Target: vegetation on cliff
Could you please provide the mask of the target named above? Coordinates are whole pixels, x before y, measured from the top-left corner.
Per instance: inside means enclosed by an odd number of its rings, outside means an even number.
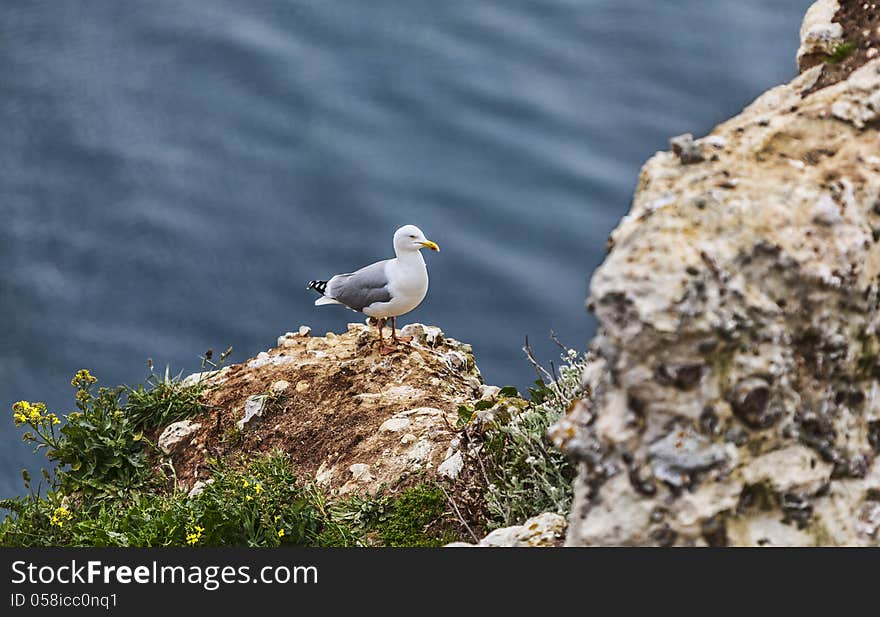
[[[557,378],[537,382],[526,401],[514,388],[485,388],[483,399],[459,406],[459,426],[450,428],[466,462],[464,472],[453,477],[437,474],[431,467],[402,473],[397,483],[341,492],[323,484],[289,452],[295,445],[251,453],[242,447],[243,435],[223,449],[206,453],[199,481],[185,483],[178,475],[175,458],[159,446],[162,429],[172,423],[217,415],[209,401],[218,401],[218,390],[240,385],[151,374],[144,384],[133,387],[101,388],[90,371],[80,370],[72,380],[77,411],[61,416],[48,410],[44,404],[21,401],[13,407],[13,422],[24,431],[23,438],[52,462],[37,483],[25,473],[26,496],[0,501],[8,513],[0,525],[0,546],[276,546],[287,544],[310,546],[440,546],[454,541],[471,540],[486,530],[517,523],[547,510],[567,514],[574,470],[547,440],[545,432],[579,393],[580,360],[575,352],[567,352]],[[388,404],[379,420],[399,417],[397,404]]]

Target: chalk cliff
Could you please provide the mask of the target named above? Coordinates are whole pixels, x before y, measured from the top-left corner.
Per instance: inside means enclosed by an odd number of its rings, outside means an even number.
[[[581,464],[566,543],[573,545],[859,545],[880,543],[880,338],[880,62],[876,50],[880,13],[876,4],[819,2],[807,13],[798,60],[803,72],[790,83],[768,91],[736,116],[696,141],[688,135],[672,139],[670,152],[658,152],[642,169],[631,210],[611,235],[607,258],[592,278],[589,302],[601,325],[592,347],[594,358],[583,378],[593,394],[552,428],[554,440]]]

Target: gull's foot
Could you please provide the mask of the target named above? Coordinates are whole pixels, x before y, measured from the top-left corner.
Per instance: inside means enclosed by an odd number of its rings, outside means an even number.
[[[383,344],[380,348],[379,353],[383,356],[389,355],[397,351],[397,348]]]
[[[402,336],[400,337],[395,337],[395,341],[403,343],[409,343],[413,341],[413,336]]]

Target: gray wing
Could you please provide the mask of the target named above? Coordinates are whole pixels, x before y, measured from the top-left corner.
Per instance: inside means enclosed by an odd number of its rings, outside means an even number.
[[[354,310],[361,311],[366,307],[376,302],[387,302],[391,300],[391,296],[385,271],[386,260],[365,267],[353,273],[336,275],[328,283],[325,295],[334,299]]]

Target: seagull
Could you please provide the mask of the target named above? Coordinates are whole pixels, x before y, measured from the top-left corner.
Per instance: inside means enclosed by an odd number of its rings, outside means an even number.
[[[393,237],[393,244],[396,257],[374,263],[351,273],[338,274],[326,281],[314,280],[309,283],[307,289],[313,289],[322,296],[314,302],[316,306],[340,304],[371,317],[376,323],[379,336],[380,354],[385,355],[393,352],[395,348],[385,346],[382,331],[386,322],[390,317],[392,332],[392,340],[395,344],[412,338],[397,339],[395,318],[409,312],[418,306],[425,297],[428,287],[428,277],[426,265],[420,250],[425,247],[436,252],[440,250],[437,244],[427,239],[422,231],[414,225],[406,225],[397,229]]]

